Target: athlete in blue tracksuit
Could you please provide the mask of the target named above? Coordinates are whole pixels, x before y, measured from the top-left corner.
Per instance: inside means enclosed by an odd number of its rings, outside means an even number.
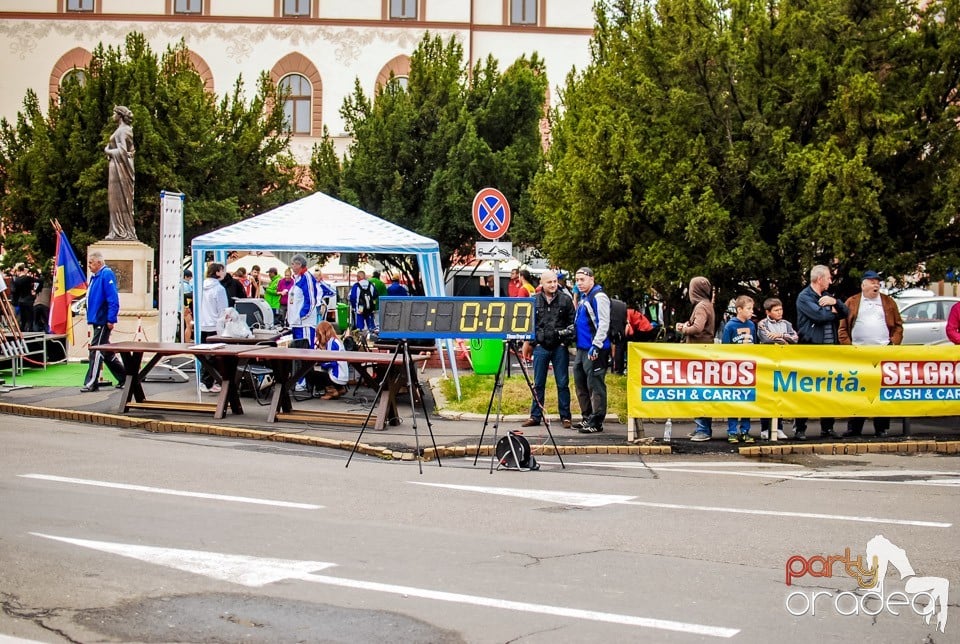
[[[608,335],[610,319],[610,301],[600,285],[595,284],[593,271],[588,267],[582,267],[576,271],[576,283],[580,296],[574,324],[577,348],[573,368],[575,389],[583,420],[579,428],[580,433],[591,433],[602,432],[607,408],[607,394],[605,380],[611,345]]]
[[[92,274],[88,285],[87,296],[87,322],[92,332],[90,347],[109,343],[111,331],[117,322],[119,307],[119,299],[116,278],[112,270],[104,264],[102,253],[93,250],[88,256],[88,266]],[[102,366],[105,363],[113,376],[117,379],[118,388],[123,386],[126,376],[124,367],[116,354],[97,351],[91,349],[89,353],[89,365],[81,392],[97,391]]]
[[[297,343],[305,348],[314,348],[315,344],[317,319],[317,281],[307,269],[307,259],[302,255],[295,255],[291,261],[294,283],[288,296],[287,321],[295,341],[300,340],[307,342]]]

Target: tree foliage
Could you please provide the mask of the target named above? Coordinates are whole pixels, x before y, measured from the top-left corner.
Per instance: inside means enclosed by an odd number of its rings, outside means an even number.
[[[835,266],[848,291],[858,288],[858,275],[869,267],[897,277],[924,268],[933,279],[941,279],[947,268],[960,266],[960,228],[957,224],[960,148],[956,91],[960,73],[960,4],[955,0],[907,3],[890,0],[685,0],[612,0],[599,5],[589,67],[568,77],[563,93],[564,113],[553,115],[553,145],[532,190],[536,215],[545,229],[544,248],[555,262],[572,266],[590,262],[610,289],[634,299],[652,288],[678,305],[681,291],[691,276],[704,275],[721,288],[723,303],[732,291],[753,293],[756,299],[778,293],[790,307],[814,263]]]
[[[544,63],[536,54],[518,59],[504,72],[499,71],[497,61],[491,57],[475,65],[471,79],[468,75],[461,46],[453,37],[445,43],[439,36],[426,35],[413,53],[406,90],[393,79],[378,89],[372,100],[365,95],[358,81],[341,109],[348,131],[354,138],[342,168],[341,197],[372,213],[438,241],[445,267],[454,255],[471,255],[477,234],[470,218],[473,196],[483,187],[494,186],[502,190],[512,206],[511,240],[521,243],[536,241],[540,231],[522,199],[542,161],[539,128],[547,85]],[[330,168],[314,151],[314,166]]]
[[[141,34],[131,32],[121,48],[97,46],[82,83],[69,79],[44,115],[34,92],[28,92],[15,124],[0,121],[0,216],[9,234],[5,241],[16,241],[19,245],[6,244],[7,264],[26,254],[39,263],[54,252],[55,236],[47,221],[57,217],[68,232],[77,252],[82,255],[87,245],[104,237],[108,229],[106,144],[115,126],[111,119],[114,105],[125,105],[133,111],[136,154],[135,223],[139,240],[156,248],[159,240],[159,193],[163,190],[185,193],[184,236],[190,238],[283,203],[299,194],[295,161],[289,153],[282,101],[266,73],[258,79],[256,95],[246,98],[242,79],[221,99],[206,91],[183,42],[156,57]]]

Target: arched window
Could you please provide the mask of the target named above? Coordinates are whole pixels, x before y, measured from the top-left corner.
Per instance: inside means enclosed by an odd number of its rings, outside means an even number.
[[[312,88],[308,79],[300,74],[291,74],[280,80],[279,87],[284,97],[284,110],[285,122],[290,132],[294,134],[309,135],[311,131],[311,119],[312,111],[311,106]]]
[[[406,76],[395,76],[392,80],[387,86],[396,91],[406,92],[408,88],[409,84],[409,78]]]
[[[87,77],[87,72],[83,69],[76,69],[76,68],[66,72],[61,79],[60,85],[61,87],[65,85],[69,82],[77,82],[81,87],[85,85]]]

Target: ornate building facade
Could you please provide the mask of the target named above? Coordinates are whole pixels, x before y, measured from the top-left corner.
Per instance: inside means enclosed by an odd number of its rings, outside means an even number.
[[[426,31],[445,37],[456,36],[463,47],[466,63],[494,55],[503,70],[521,55],[537,53],[545,59],[551,89],[561,85],[571,68],[583,69],[589,61],[589,42],[593,26],[592,0],[0,0],[0,36],[5,43],[3,73],[0,77],[0,115],[13,121],[29,88],[36,92],[43,106],[55,95],[66,74],[81,73],[97,44],[120,46],[129,32],[141,32],[158,54],[183,38],[208,89],[221,93],[228,91],[241,74],[249,94],[259,73],[268,71],[275,82],[290,89],[286,115],[294,136],[291,146],[296,156],[305,161],[326,125],[341,152],[349,142],[338,110],[358,79],[368,96],[393,73],[402,82],[409,69],[410,55]],[[551,91],[548,100],[556,101],[557,91]]]

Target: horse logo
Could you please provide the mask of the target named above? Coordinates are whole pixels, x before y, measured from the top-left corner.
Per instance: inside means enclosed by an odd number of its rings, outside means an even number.
[[[929,625],[935,611],[937,616],[937,629],[944,633],[948,614],[948,604],[949,582],[946,578],[929,576],[918,576],[907,558],[905,550],[896,545],[882,535],[877,535],[866,543],[866,559],[876,571],[876,590],[883,598],[885,574],[891,565],[898,571],[901,580],[905,580],[904,591],[914,595],[922,593],[927,595],[929,602],[918,612]]]

